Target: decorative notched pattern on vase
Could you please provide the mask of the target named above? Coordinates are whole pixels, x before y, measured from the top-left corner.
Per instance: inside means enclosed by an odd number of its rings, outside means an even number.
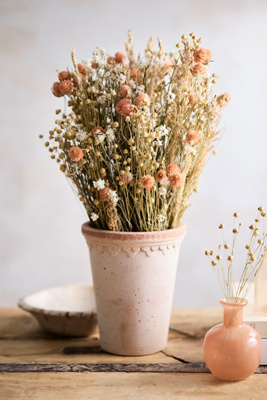
[[[179,248],[181,243],[181,241],[162,245],[154,245],[146,246],[148,245],[140,246],[132,246],[112,245],[106,246],[102,244],[94,243],[88,243],[90,251],[96,248],[100,252],[108,252],[111,256],[115,257],[121,252],[126,253],[130,258],[134,258],[139,253],[145,253],[146,257],[150,257],[160,252],[165,255],[171,250]]]

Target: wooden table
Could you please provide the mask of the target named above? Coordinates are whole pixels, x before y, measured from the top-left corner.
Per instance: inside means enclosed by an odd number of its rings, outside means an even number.
[[[203,360],[202,350],[203,336],[209,328],[222,319],[221,309],[173,309],[168,342],[166,350],[150,356],[136,357],[124,357],[111,355],[101,351],[97,334],[88,338],[76,339],[64,339],[44,333],[31,315],[17,308],[10,309],[0,309],[0,400],[33,399],[77,400],[90,399],[98,400],[105,399],[111,400],[127,399],[152,400],[165,399],[201,399],[206,400],[235,399],[242,400],[267,399],[267,367],[260,367],[253,376],[242,382],[225,383],[218,380],[207,370]]]

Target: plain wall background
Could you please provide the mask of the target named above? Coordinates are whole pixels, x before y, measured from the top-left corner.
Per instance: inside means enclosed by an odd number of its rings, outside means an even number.
[[[185,215],[184,220],[188,225],[188,234],[181,248],[174,302],[174,306],[217,306],[221,293],[216,278],[204,253],[207,248],[214,248],[221,241],[217,226],[223,221],[231,227],[233,211],[238,210],[246,226],[252,222],[258,205],[266,206],[266,160],[267,138],[266,118],[267,64],[267,0],[180,0],[160,1],[152,0],[131,2],[123,0],[0,0],[0,64],[1,170],[1,220],[0,306],[14,306],[19,297],[44,288],[79,282],[91,282],[91,276],[87,246],[80,232],[80,228],[86,217],[63,174],[59,171],[56,163],[49,158],[49,154],[37,135],[45,134],[54,127],[55,109],[63,107],[63,100],[53,97],[50,88],[57,77],[56,70],[62,70],[71,65],[70,52],[75,47],[78,60],[89,59],[94,48],[99,45],[112,55],[117,51],[123,51],[128,29],[132,29],[137,50],[142,51],[151,35],[160,37],[166,50],[173,51],[182,34],[188,35],[192,31],[203,38],[202,47],[212,50],[214,63],[209,71],[217,73],[220,77],[216,86],[216,93],[228,91],[233,99],[223,114],[221,126],[224,133],[218,148],[218,155],[211,158],[200,180],[199,191],[192,199],[192,206]],[[236,267],[242,266],[243,246],[236,258]]]

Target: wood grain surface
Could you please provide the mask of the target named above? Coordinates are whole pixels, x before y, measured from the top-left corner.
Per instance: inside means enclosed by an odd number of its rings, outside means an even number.
[[[100,349],[98,333],[86,338],[62,338],[45,333],[31,315],[17,308],[10,309],[0,309],[0,400],[15,399],[63,399],[112,399],[201,399],[205,400],[236,399],[265,399],[267,388],[267,368],[261,366],[253,376],[242,382],[222,383],[210,374],[204,362],[202,351],[203,337],[208,329],[221,321],[222,313],[221,309],[173,309],[167,347],[164,351],[149,356],[135,357],[125,357],[108,354]]]

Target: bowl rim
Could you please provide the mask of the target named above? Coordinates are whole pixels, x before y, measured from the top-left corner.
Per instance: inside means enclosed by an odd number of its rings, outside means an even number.
[[[60,289],[70,287],[81,287],[81,286],[89,288],[94,294],[94,288],[92,285],[80,284],[68,284],[70,285],[57,286],[40,290],[36,292],[27,295],[19,299],[17,305],[22,309],[31,313],[35,314],[52,316],[59,317],[72,317],[70,318],[92,317],[97,315],[95,306],[91,311],[83,311],[53,310],[45,308],[38,307],[30,305],[27,301],[27,298],[33,295],[37,295],[46,291],[53,289]]]

